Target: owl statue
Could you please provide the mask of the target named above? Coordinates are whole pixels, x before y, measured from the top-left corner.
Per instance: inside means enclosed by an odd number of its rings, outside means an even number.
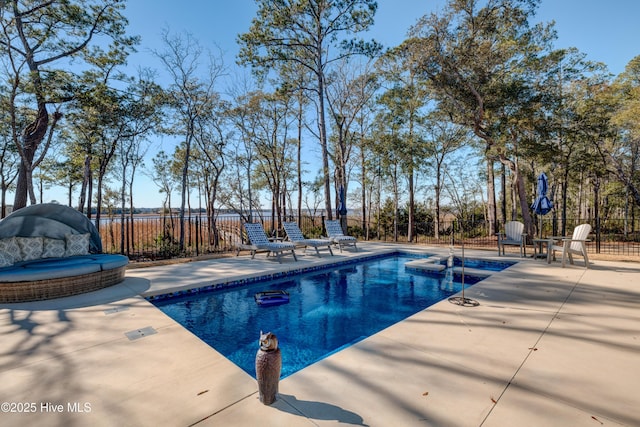
[[[259,391],[259,398],[262,403],[266,405],[272,404],[276,399],[281,371],[281,353],[278,347],[278,340],[276,335],[270,332],[264,333],[260,331],[259,348],[257,352],[255,361],[256,375]]]

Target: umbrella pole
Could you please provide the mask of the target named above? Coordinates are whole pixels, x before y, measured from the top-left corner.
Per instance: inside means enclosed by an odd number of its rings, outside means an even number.
[[[542,216],[539,214],[537,214],[539,222],[538,233],[540,240],[542,237]]]
[[[465,291],[464,278],[464,268],[465,264],[464,249],[464,240],[462,240],[461,247],[461,258],[462,256],[461,263],[461,276],[462,296],[462,300],[466,300],[464,292]]]
[[[479,302],[465,297],[464,290],[465,292],[464,277],[464,267],[465,263],[464,246],[464,241],[462,238],[461,249],[461,275],[462,293],[462,297],[452,297],[448,299],[450,303],[466,307],[474,307],[479,305]]]

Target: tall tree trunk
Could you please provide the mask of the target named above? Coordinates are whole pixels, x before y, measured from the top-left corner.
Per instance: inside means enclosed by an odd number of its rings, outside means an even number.
[[[16,144],[21,159],[14,197],[13,209],[17,210],[26,206],[27,202],[27,195],[29,194],[31,198],[31,203],[35,204],[35,197],[33,193],[31,178],[31,174],[36,150],[44,138],[49,125],[49,116],[44,102],[39,102],[37,116],[33,122],[26,126],[21,137],[21,144]]]
[[[567,205],[568,193],[569,171],[568,162],[566,162],[563,173],[563,178],[561,192],[562,203],[561,218],[561,222],[560,235],[564,236],[566,235],[567,221]]]
[[[95,222],[96,229],[100,230],[101,209],[102,201],[102,197],[103,177],[100,172],[98,176],[97,186],[96,209],[96,214],[94,222]]]
[[[7,209],[6,202],[6,198],[7,186],[3,183],[1,188],[0,197],[0,207],[1,205],[0,219],[4,218],[7,214],[6,207]]]
[[[130,213],[129,211],[130,225],[129,231],[130,239],[130,243],[129,247],[135,251],[136,247],[135,240],[135,231],[136,225],[134,219],[135,219],[134,214],[133,186],[133,180],[135,175],[132,171],[131,178],[129,184],[129,205]]]
[[[120,195],[120,205],[121,209],[120,218],[120,237],[121,241],[120,246],[120,253],[125,255],[125,237],[127,234],[125,229],[126,225],[126,186],[126,166],[122,172],[122,179]]]
[[[302,217],[302,196],[303,192],[302,169],[302,162],[301,158],[302,144],[301,140],[302,138],[303,118],[303,114],[304,114],[302,101],[300,100],[299,104],[298,115],[298,134],[297,157],[297,187],[298,191],[297,210],[297,222],[301,227]]]
[[[399,211],[399,197],[398,174],[397,169],[398,167],[396,162],[393,169],[393,182],[394,204],[394,211],[393,228],[394,242],[398,243],[398,233]]]
[[[188,171],[189,165],[191,144],[193,132],[191,124],[191,129],[189,129],[189,133],[187,136],[185,146],[184,162],[182,172],[182,179],[181,184],[182,188],[181,195],[181,203],[179,217],[179,249],[181,253],[184,249],[185,237],[185,213],[187,201],[188,185]]]
[[[504,166],[508,167],[511,172],[513,185],[510,193],[513,194],[512,220],[516,220],[517,212],[516,206],[519,202],[523,222],[525,226],[524,230],[529,236],[533,237],[534,235],[533,221],[529,209],[529,201],[527,196],[525,182],[519,168],[518,163],[505,157],[504,155],[500,155],[499,160]]]
[[[600,253],[600,244],[601,240],[600,231],[600,199],[599,201],[600,193],[600,179],[596,176],[594,179],[594,186],[593,184],[594,191],[594,205],[593,209],[594,213],[594,226],[596,237],[596,253]]]
[[[22,161],[19,167],[18,177],[15,190],[13,206],[13,210],[17,210],[26,206],[27,204],[28,186],[27,181],[28,179],[26,162],[30,162],[33,157],[31,154],[31,159],[25,156]]]
[[[364,148],[361,148],[360,152],[361,154],[361,182],[361,206],[362,226],[363,234],[368,241],[368,231],[367,210],[366,203],[367,201],[366,194],[368,183],[367,175],[368,171],[366,167],[366,161]]]
[[[493,161],[492,157],[487,155],[486,157],[487,177],[487,210],[489,226],[489,234],[493,235],[497,232],[496,215],[496,207],[495,188],[494,181],[495,177],[494,174]]]
[[[414,196],[415,198],[414,179],[414,172],[412,166],[408,176],[409,184],[409,196],[408,229],[408,234],[407,239],[410,243],[414,241],[415,217],[415,203]]]
[[[252,164],[249,158],[247,164],[246,170],[247,188],[247,193],[249,210],[247,218],[247,222],[253,222],[253,194],[251,172],[251,168]]]
[[[520,172],[520,168],[515,165],[514,178],[516,182],[516,187],[520,204],[520,207],[524,224],[525,224],[525,232],[531,237],[533,237],[535,233],[533,222],[529,207],[529,200],[528,200],[524,178]]]
[[[514,170],[512,170],[511,180],[509,188],[509,193],[511,204],[510,202],[511,208],[511,212],[509,216],[510,220],[514,221],[518,220],[518,180],[515,174]]]
[[[332,220],[333,218],[333,210],[331,200],[331,188],[329,162],[328,140],[327,139],[326,123],[324,99],[325,94],[324,83],[324,77],[321,71],[318,74],[318,122],[320,137],[320,141],[322,153],[322,163],[324,179],[325,208],[327,219]],[[322,70],[322,60],[320,56],[318,60],[319,63],[318,70]],[[321,49],[318,54],[321,55]]]
[[[507,214],[506,193],[506,167],[503,163],[502,168],[501,179],[500,183],[502,196],[501,201],[501,208],[500,213],[501,211],[500,220],[503,222],[505,222],[507,218]]]
[[[92,206],[93,184],[93,174],[91,170],[90,171],[90,172],[87,191],[87,217],[90,218],[92,217]]]
[[[83,167],[83,180],[81,186],[79,197],[78,206],[78,211],[85,212],[85,207],[89,183],[91,180],[91,154],[86,154]]]
[[[439,240],[440,237],[440,221],[441,217],[440,206],[440,200],[442,187],[444,180],[441,163],[439,160],[436,167],[436,177],[435,200],[435,216],[434,221],[435,225],[434,230],[434,237]]]

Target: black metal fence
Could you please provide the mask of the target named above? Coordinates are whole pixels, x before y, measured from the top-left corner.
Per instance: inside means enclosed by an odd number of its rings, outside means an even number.
[[[181,257],[191,257],[208,254],[233,253],[239,245],[247,242],[239,215],[219,215],[214,221],[203,215],[192,215],[185,218],[183,243],[179,244],[180,222],[176,216],[143,216],[102,218],[99,228],[105,252],[126,254],[132,261],[143,261]],[[459,245],[463,240],[466,247],[482,249],[497,248],[497,237],[491,234],[489,224],[485,221],[454,221],[441,221],[437,234],[433,222],[414,224],[413,243],[432,245]],[[631,256],[638,256],[640,262],[640,223],[621,220],[609,220],[596,224],[591,223],[593,230],[587,247],[588,253]],[[374,221],[370,223],[354,217],[349,217],[347,232],[361,240],[408,243],[408,224],[380,224]],[[302,216],[300,227],[306,237],[318,237],[324,235],[323,216]],[[284,232],[278,228],[278,221],[262,214],[256,221],[261,222],[266,232],[274,237],[285,237]],[[542,236],[559,235],[559,223],[551,218],[544,218],[537,226]],[[566,230],[569,234],[576,225],[591,221],[575,219],[567,222]]]

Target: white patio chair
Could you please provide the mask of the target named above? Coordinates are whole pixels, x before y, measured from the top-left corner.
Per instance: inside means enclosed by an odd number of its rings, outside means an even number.
[[[246,248],[251,251],[251,258],[253,259],[258,250],[262,250],[267,251],[267,258],[271,252],[276,256],[278,262],[282,262],[281,257],[282,253],[290,251],[295,261],[298,261],[295,252],[295,244],[288,242],[270,242],[261,224],[257,223],[244,223],[244,226],[247,232],[248,237],[252,245]]]
[[[505,223],[504,232],[496,233],[498,237],[498,255],[505,255],[505,245],[519,246],[520,250],[520,257],[526,256],[526,235],[524,232],[524,223],[517,221],[509,221]]]
[[[308,247],[311,247],[315,249],[317,255],[320,256],[319,248],[326,247],[329,251],[332,257],[333,253],[331,249],[332,241],[328,239],[306,239],[298,226],[296,222],[284,222],[283,227],[286,233],[289,240],[297,246],[305,248],[305,252]]]
[[[550,263],[552,257],[555,261],[555,251],[562,251],[562,267],[565,267],[567,257],[569,260],[570,264],[574,264],[572,254],[580,255],[584,258],[585,268],[589,268],[589,262],[586,247],[587,237],[591,231],[591,227],[590,224],[581,224],[576,227],[573,232],[572,237],[553,237],[549,239],[553,241],[549,246],[547,257],[548,264]]]
[[[355,237],[346,235],[343,233],[341,225],[339,220],[324,220],[325,228],[329,239],[335,244],[339,246],[340,252],[342,252],[342,246],[353,246],[356,252],[357,250],[357,240]]]

